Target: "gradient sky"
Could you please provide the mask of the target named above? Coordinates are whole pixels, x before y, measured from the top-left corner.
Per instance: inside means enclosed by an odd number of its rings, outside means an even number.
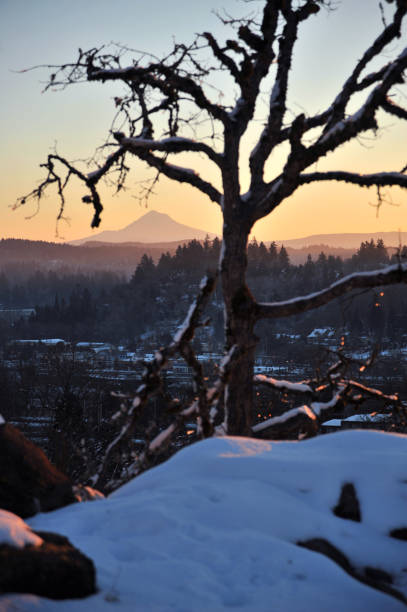
[[[195,32],[209,30],[220,33],[222,28],[211,9],[226,9],[232,14],[247,12],[257,4],[247,5],[238,0],[209,0],[202,2],[187,0],[114,0],[0,0],[1,147],[0,162],[2,177],[0,184],[0,236],[48,240],[54,240],[57,199],[51,191],[36,217],[25,219],[36,211],[34,204],[12,212],[11,206],[20,195],[30,191],[42,176],[39,165],[56,144],[59,153],[71,159],[90,157],[96,146],[103,144],[114,110],[113,97],[119,92],[113,86],[79,85],[57,93],[41,93],[48,71],[15,72],[37,64],[69,62],[75,59],[78,47],[85,49],[112,41],[160,54],[171,48],[173,37],[180,41],[189,42]],[[332,100],[357,60],[380,30],[381,20],[377,0],[342,0],[334,12],[322,11],[303,26],[294,59],[290,103],[292,110],[311,113],[321,110]],[[268,217],[255,225],[254,233],[259,240],[287,239],[318,233],[396,231],[407,231],[407,196],[399,188],[387,192],[395,205],[383,205],[378,216],[374,207],[376,191],[327,183],[304,187]],[[318,165],[319,170],[331,168],[364,172],[401,169],[406,163],[407,126],[390,116],[382,115],[384,128],[374,142],[370,137],[343,147]],[[148,209],[169,213],[176,221],[214,232],[221,232],[221,218],[218,207],[194,189],[162,179],[149,202]],[[142,166],[137,163],[128,185],[134,189],[114,198],[110,191],[103,191],[105,209],[101,229],[119,229],[143,215],[147,211],[133,196],[138,194],[137,182],[147,176]],[[59,235],[69,241],[90,234],[91,210],[80,201],[85,190],[75,188],[70,192],[67,207],[70,225],[60,224]],[[256,134],[253,129],[246,136],[241,169],[242,185],[248,182],[244,156],[254,143]],[[204,177],[214,178],[209,167],[198,160],[196,167]],[[278,155],[268,169],[269,177],[280,167],[283,158]],[[398,88],[399,102],[406,106],[406,89]],[[401,47],[401,42],[391,46],[392,58]],[[380,58],[380,64],[388,60],[386,55]]]

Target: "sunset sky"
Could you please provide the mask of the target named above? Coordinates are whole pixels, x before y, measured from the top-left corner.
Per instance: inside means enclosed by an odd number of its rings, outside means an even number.
[[[223,28],[211,10],[224,8],[231,14],[247,13],[261,3],[245,4],[238,0],[208,0],[204,2],[152,0],[87,0],[0,0],[1,147],[0,160],[2,175],[0,186],[0,238],[10,237],[55,240],[55,221],[58,203],[54,193],[49,193],[36,217],[25,219],[36,211],[33,204],[14,211],[10,208],[18,197],[30,191],[43,176],[39,165],[56,145],[60,154],[70,159],[88,158],[105,139],[114,111],[113,97],[121,92],[116,87],[83,84],[58,92],[41,93],[48,70],[17,73],[36,64],[69,62],[75,60],[78,47],[85,49],[113,41],[160,55],[170,49],[174,38],[188,43],[195,33],[209,30],[219,35]],[[343,0],[333,12],[323,10],[303,26],[294,59],[290,103],[293,111],[313,113],[322,110],[330,103],[364,50],[379,32],[382,24],[377,0]],[[407,194],[398,189],[386,192],[394,205],[383,205],[378,216],[372,204],[376,202],[375,191],[328,183],[303,188],[253,229],[256,237],[265,240],[294,238],[317,233],[407,231]],[[136,164],[128,185],[132,189],[115,198],[109,190],[103,190],[105,209],[100,230],[122,228],[150,210],[168,213],[178,222],[220,234],[221,217],[217,206],[193,189],[162,179],[150,200],[147,209],[138,202],[139,181],[147,177],[142,165]],[[345,147],[319,164],[318,169],[350,170],[364,172],[400,170],[406,163],[407,125],[388,115],[381,115],[383,128],[374,142],[372,135]],[[79,186],[70,192],[67,207],[70,224],[60,224],[60,239],[72,240],[90,234],[91,209],[80,201],[85,190]],[[241,181],[246,186],[245,157],[255,142],[255,131],[249,133],[242,148]],[[210,168],[197,158],[195,167],[203,177],[214,179]],[[400,87],[396,90],[399,103],[407,107],[407,90]],[[402,41],[389,47],[391,58],[403,48]],[[269,167],[270,179],[281,162],[281,158]],[[389,54],[380,57],[380,65],[389,60]]]

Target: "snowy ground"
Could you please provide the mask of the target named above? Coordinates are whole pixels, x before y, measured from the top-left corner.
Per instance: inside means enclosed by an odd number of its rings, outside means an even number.
[[[32,528],[63,533],[96,563],[100,593],[88,599],[58,602],[27,595],[7,595],[0,599],[0,610],[92,611],[185,612],[212,612],[234,609],[247,612],[367,612],[388,612],[406,610],[401,602],[353,579],[333,562],[322,555],[297,546],[296,541],[324,537],[345,553],[356,568],[368,566],[384,569],[394,577],[393,587],[407,594],[407,542],[388,537],[389,530],[407,526],[407,437],[368,431],[349,431],[321,436],[305,442],[271,442],[240,438],[211,439],[184,449],[169,461],[136,479],[105,500],[74,505],[51,513],[38,515],[28,522]],[[344,482],[354,483],[361,505],[362,523],[337,518],[332,512]]]

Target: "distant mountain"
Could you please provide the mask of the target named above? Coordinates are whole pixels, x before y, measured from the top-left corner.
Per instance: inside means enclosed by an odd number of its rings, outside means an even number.
[[[150,211],[134,222],[120,230],[107,230],[76,240],[69,242],[73,245],[82,245],[82,244],[96,241],[100,243],[130,243],[141,242],[145,244],[151,243],[174,242],[185,241],[195,239],[200,240],[204,240],[207,235],[212,239],[217,235],[206,231],[181,224],[175,221],[168,215],[154,211]]]
[[[137,220],[120,230],[107,230],[70,242],[71,245],[82,245],[91,246],[96,243],[100,246],[116,245],[140,247],[147,244],[149,245],[161,243],[164,251],[173,245],[162,244],[188,241],[193,239],[204,240],[207,235],[212,239],[217,235],[201,229],[191,227],[174,221],[169,215],[154,211],[150,211]],[[387,247],[396,247],[400,244],[407,244],[407,232],[366,232],[359,233],[317,234],[295,239],[282,240],[276,239],[277,243],[295,249],[301,249],[313,247],[313,252],[331,252],[332,249],[357,250],[363,241],[382,238]],[[349,253],[335,253],[335,254],[349,257]]]
[[[379,238],[383,239],[385,246],[392,246],[397,247],[400,243],[403,245],[407,244],[407,232],[373,232],[371,233],[353,233],[325,234],[311,235],[303,238],[284,240],[276,240],[277,243],[282,244],[287,247],[291,247],[297,249],[301,249],[305,247],[314,246],[320,247],[320,251],[326,251],[326,246],[347,249],[359,249],[361,242],[372,239],[376,242]]]

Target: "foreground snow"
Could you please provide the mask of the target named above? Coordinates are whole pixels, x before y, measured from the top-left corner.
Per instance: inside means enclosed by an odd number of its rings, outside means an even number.
[[[0,543],[10,545],[16,548],[23,548],[27,545],[31,545],[38,546],[42,544],[43,540],[32,532],[26,523],[18,516],[5,510],[0,509]]]
[[[399,600],[357,582],[326,557],[297,546],[296,541],[323,537],[345,553],[356,568],[368,566],[384,569],[395,577],[393,587],[407,594],[407,542],[388,537],[392,529],[407,526],[407,437],[367,431],[349,431],[319,437],[305,442],[271,442],[240,438],[217,438],[198,443],[180,452],[168,462],[142,475],[105,500],[70,506],[55,512],[36,516],[29,522],[33,528],[58,532],[65,535],[96,563],[100,593],[85,600],[57,602],[28,595],[0,597],[0,610],[45,610],[49,611],[92,610],[212,612],[234,608],[248,612],[381,611],[389,612],[407,609]],[[362,523],[337,518],[332,512],[344,482],[353,482],[360,500]]]

